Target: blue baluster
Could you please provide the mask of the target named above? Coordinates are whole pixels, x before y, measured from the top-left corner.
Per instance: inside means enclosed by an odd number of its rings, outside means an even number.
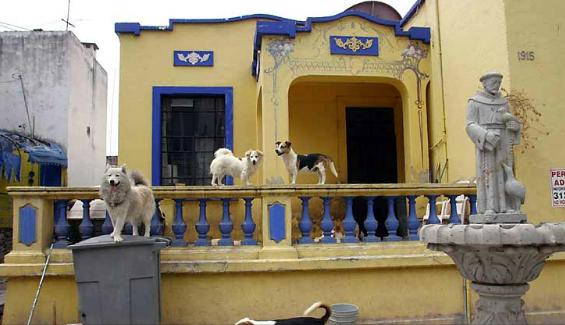
[[[54,229],[56,240],[53,246],[55,248],[66,248],[70,244],[68,240],[70,226],[67,221],[67,200],[59,200],[55,202],[55,224]]]
[[[153,216],[151,220],[150,231],[150,235],[152,236],[159,235],[163,235],[164,231],[164,227],[162,222],[161,221],[161,213],[159,207],[159,203],[162,199],[156,199],[155,202],[155,210]]]
[[[210,246],[210,241],[207,235],[210,229],[210,226],[206,218],[206,203],[207,205],[206,199],[200,199],[199,202],[200,213],[199,214],[199,219],[195,226],[196,231],[198,235],[198,238],[195,243],[195,246]]]
[[[409,207],[408,226],[409,236],[409,240],[419,240],[418,231],[420,227],[420,221],[417,217],[416,212],[416,196],[412,195],[408,195]]]
[[[359,242],[359,241],[355,233],[355,231],[357,224],[354,218],[352,209],[353,197],[345,197],[346,207],[346,211],[344,220],[342,222],[343,227],[345,232],[344,237],[342,241],[344,243],[355,243]]]
[[[332,237],[332,231],[334,227],[333,219],[332,221],[331,217],[330,208],[331,201],[331,197],[323,197],[323,204],[324,208],[323,217],[321,223],[321,228],[323,232],[323,236],[320,241],[322,243],[337,243],[336,239]]]
[[[133,233],[133,228],[130,222],[125,222],[123,228],[123,234],[128,235],[132,235]]]
[[[175,238],[172,242],[171,246],[186,246],[187,242],[184,239],[184,235],[186,231],[187,226],[183,219],[183,199],[175,199],[175,217],[174,221],[172,225],[172,230],[174,234]]]
[[[376,232],[378,224],[373,212],[374,201],[375,197],[366,197],[367,201],[367,216],[364,222],[364,225],[367,232],[367,237],[363,238],[363,241],[368,242],[376,242],[380,239],[376,236]]]
[[[94,229],[93,228],[93,224],[90,217],[90,201],[92,200],[87,199],[83,200],[82,199],[83,207],[83,215],[81,224],[79,226],[79,232],[81,236],[81,240],[84,240],[92,237]]]
[[[428,199],[429,199],[428,203],[429,207],[429,215],[427,220],[427,224],[440,224],[441,222],[438,217],[437,214],[436,204],[437,196],[439,195],[427,195]]]
[[[457,204],[456,199],[457,195],[449,195],[450,201],[450,216],[448,220],[448,223],[453,224],[461,224],[461,221],[457,212]]]
[[[233,246],[234,244],[233,239],[231,239],[231,233],[233,230],[233,222],[232,222],[229,210],[229,205],[230,199],[226,198],[222,199],[223,203],[223,214],[221,222],[219,224],[219,229],[221,233],[222,238],[219,240],[218,245],[221,246]]]
[[[102,234],[107,235],[112,233],[113,231],[113,226],[112,221],[109,214],[107,210],[106,209],[104,222],[101,227],[102,233]]]
[[[310,197],[300,197],[302,204],[302,212],[301,219],[299,223],[299,227],[302,233],[302,237],[297,241],[301,244],[309,244],[314,242],[311,237],[312,223],[311,219],[309,215],[309,203]]]
[[[244,238],[241,242],[242,245],[256,245],[257,241],[253,239],[253,234],[256,228],[256,225],[253,220],[252,215],[252,202],[253,198],[244,198],[245,204],[245,217],[244,221],[241,226],[241,228],[244,234]]]
[[[387,241],[397,241],[402,240],[402,237],[398,236],[397,233],[399,226],[399,222],[396,217],[395,212],[395,201],[396,197],[386,197],[387,201],[388,209],[387,217],[385,221],[385,226],[388,232],[388,236],[386,238]]]
[[[477,196],[475,195],[469,195],[470,207],[470,215],[476,215],[477,213],[477,204],[476,206],[477,200]]]

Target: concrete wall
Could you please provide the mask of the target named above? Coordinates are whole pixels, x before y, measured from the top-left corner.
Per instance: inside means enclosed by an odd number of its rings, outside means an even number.
[[[75,186],[96,185],[105,166],[106,146],[106,110],[107,78],[106,73],[96,60],[94,50],[84,47],[73,33],[58,31],[56,32],[0,32],[0,110],[1,114],[0,128],[19,131],[24,131],[19,125],[25,126],[25,132],[31,132],[30,124],[35,120],[34,135],[58,143],[64,147],[68,158],[68,185]],[[29,122],[25,107],[20,80],[12,78],[12,74],[22,74],[29,113]],[[90,136],[86,132],[86,126],[90,126]]]
[[[69,186],[91,186],[99,184],[105,169],[106,143],[107,76],[105,71],[96,60],[95,51],[91,48],[86,48],[75,38],[69,38],[71,52],[71,87],[68,110],[69,147],[67,152],[69,160],[68,177]]]
[[[19,131],[25,131],[19,125],[25,125],[26,132],[30,132],[32,122],[35,117],[35,135],[54,141],[67,148],[68,131],[66,110],[69,102],[70,70],[70,57],[68,49],[68,35],[64,32],[1,32],[0,37],[0,108],[2,115],[0,122],[0,128]],[[21,84],[17,79],[12,78],[12,74],[22,74],[31,123],[29,123],[24,102]]]

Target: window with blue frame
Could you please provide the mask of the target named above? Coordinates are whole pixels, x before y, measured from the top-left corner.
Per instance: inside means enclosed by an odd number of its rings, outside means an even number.
[[[217,148],[225,147],[225,95],[208,95],[204,96],[194,95],[184,96],[161,96],[161,185],[173,185],[177,184],[192,185],[208,185],[212,181],[209,172],[209,165]]]

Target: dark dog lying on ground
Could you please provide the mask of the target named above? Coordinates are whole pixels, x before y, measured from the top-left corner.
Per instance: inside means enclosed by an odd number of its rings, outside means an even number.
[[[330,307],[320,302],[317,302],[312,305],[304,312],[304,316],[300,317],[291,318],[274,320],[258,321],[247,318],[242,319],[235,323],[235,325],[321,325],[325,324],[331,315],[331,311]],[[309,317],[305,316],[319,308],[325,309],[325,314],[320,318]]]

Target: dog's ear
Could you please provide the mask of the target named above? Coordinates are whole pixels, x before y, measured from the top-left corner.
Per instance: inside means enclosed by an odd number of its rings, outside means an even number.
[[[281,144],[281,143],[282,142],[278,141],[276,142],[275,143],[276,147],[277,146]]]
[[[126,173],[127,172],[126,168],[126,164],[122,164],[120,167],[123,173]]]
[[[264,156],[262,155],[264,155],[262,151],[258,150],[256,151],[259,156],[262,157]]]
[[[107,163],[106,164],[105,171],[107,171],[112,167],[111,164]]]
[[[245,152],[245,156],[248,158],[249,158],[252,152],[252,150],[249,150]]]
[[[285,145],[288,147],[291,147],[291,142],[287,141],[285,141]]]

